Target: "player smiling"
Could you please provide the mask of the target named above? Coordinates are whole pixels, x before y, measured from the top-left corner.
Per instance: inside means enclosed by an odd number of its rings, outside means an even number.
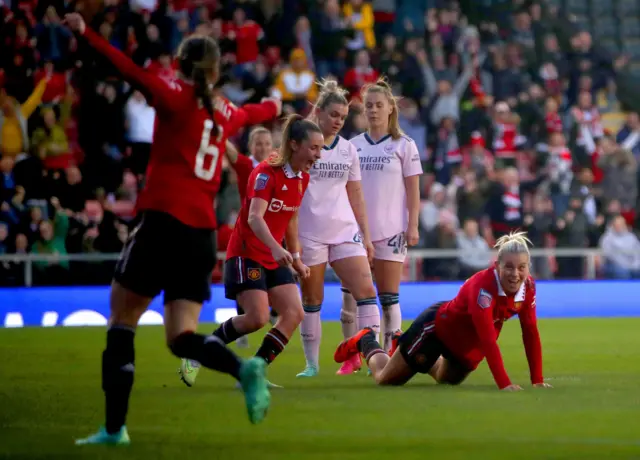
[[[439,383],[460,384],[477,366],[485,357],[499,390],[516,391],[523,389],[518,385],[513,384],[506,372],[497,340],[505,321],[517,314],[520,321],[525,349],[530,371],[531,383],[536,387],[552,387],[543,381],[541,344],[536,319],[536,296],[535,283],[529,272],[530,263],[529,242],[524,233],[513,233],[502,237],[497,241],[498,255],[496,266],[477,273],[465,282],[453,300],[436,304],[423,311],[404,334],[395,336],[391,357],[382,349],[371,329],[364,329],[352,338],[339,345],[334,357],[337,362],[344,362],[355,354],[362,352],[378,385],[403,385],[417,373],[428,373]]]
[[[258,165],[250,175],[245,199],[228,246],[224,280],[226,297],[237,301],[245,313],[234,317],[222,324],[214,334],[227,344],[241,336],[259,330],[269,321],[269,304],[278,312],[278,319],[275,325],[266,335],[256,355],[267,363],[271,363],[284,349],[290,338],[301,322],[304,314],[298,289],[295,283],[292,268],[304,279],[309,276],[309,269],[300,260],[300,245],[298,241],[298,211],[309,182],[309,170],[319,158],[323,143],[323,138],[319,126],[294,114],[286,124],[279,154]],[[287,249],[280,244],[284,239]]]

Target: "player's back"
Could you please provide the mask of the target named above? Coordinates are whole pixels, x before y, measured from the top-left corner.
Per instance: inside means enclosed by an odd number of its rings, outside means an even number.
[[[362,187],[367,209],[367,214],[372,241],[377,241],[385,239],[406,231],[408,223],[408,215],[405,182],[405,177],[422,174],[422,168],[418,151],[413,140],[405,136],[393,139],[390,134],[383,137],[376,142],[366,133],[362,133],[350,141],[356,148],[358,153],[362,178]]]
[[[436,335],[458,356],[465,357],[469,362],[476,365],[483,359],[484,355],[480,348],[480,341],[473,318],[474,310],[477,312],[491,308],[493,319],[493,326],[498,337],[505,321],[515,315],[524,303],[532,298],[527,296],[528,290],[532,289],[533,281],[531,277],[525,280],[517,293],[512,296],[507,296],[500,285],[496,269],[491,267],[475,274],[466,281],[460,289],[456,297],[441,307],[436,318]]]
[[[321,159],[315,162],[310,172],[310,180],[308,189],[301,204],[299,222],[299,233],[302,237],[327,244],[336,244],[352,240],[358,234],[358,228],[353,211],[350,205],[346,189],[347,181],[360,181],[360,168],[356,149],[350,142],[338,135],[331,146],[323,146]]]
[[[214,201],[220,185],[221,171],[221,164],[225,138],[224,126],[225,118],[219,111],[215,111],[216,130],[210,116],[197,99],[191,84],[179,80],[168,83],[176,99],[173,111],[157,111],[153,142],[147,172],[146,184],[140,196],[137,206],[139,210],[150,209],[168,213],[187,225],[198,228],[216,228]]]

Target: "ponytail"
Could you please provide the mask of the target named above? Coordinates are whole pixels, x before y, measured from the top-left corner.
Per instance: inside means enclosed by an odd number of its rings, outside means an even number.
[[[179,47],[177,55],[180,73],[185,77],[191,79],[194,84],[194,92],[196,97],[205,109],[209,115],[213,124],[213,132],[218,134],[218,128],[215,122],[212,87],[218,77],[218,69],[220,58],[220,50],[216,41],[207,36],[202,36],[194,35],[184,40]]]
[[[298,114],[292,114],[287,119],[283,129],[281,146],[277,154],[268,159],[268,163],[273,166],[283,166],[290,163],[293,153],[291,146],[292,141],[299,143],[307,139],[310,132],[317,132],[323,134],[317,124],[307,119]]]

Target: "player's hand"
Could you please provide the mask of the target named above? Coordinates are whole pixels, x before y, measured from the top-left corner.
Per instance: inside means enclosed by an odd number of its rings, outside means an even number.
[[[512,384],[502,389],[501,391],[510,392],[522,391],[524,389],[518,385]]]
[[[84,34],[86,28],[86,24],[82,16],[78,13],[69,13],[65,15],[64,22],[72,31],[80,34]]]
[[[407,245],[407,246],[411,247],[417,245],[419,241],[419,234],[418,225],[410,225],[405,233],[405,238]]]
[[[372,242],[368,240],[364,240],[364,246],[366,250],[367,254],[368,261],[370,265],[373,263],[374,256],[375,250]]]
[[[553,388],[553,386],[551,384],[544,382],[540,383],[533,384],[534,389],[535,388]]]
[[[279,265],[284,266],[292,265],[294,260],[291,254],[281,246],[279,246],[271,251],[272,255]]]
[[[304,264],[302,263],[300,259],[295,259],[292,264],[293,268],[297,274],[298,274],[301,279],[307,279],[310,275],[310,268]]]
[[[280,116],[282,112],[282,100],[274,97],[266,97],[268,98],[263,98],[261,102],[269,101],[273,102],[276,105],[277,109],[277,116]]]

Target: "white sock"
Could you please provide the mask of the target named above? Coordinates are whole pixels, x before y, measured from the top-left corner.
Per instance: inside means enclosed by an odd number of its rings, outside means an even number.
[[[305,357],[307,366],[312,366],[318,369],[319,367],[319,359],[321,336],[322,331],[320,313],[321,305],[304,305],[305,314],[302,322],[300,326],[300,330]]]
[[[340,318],[344,340],[347,339],[355,335],[358,331],[356,321],[356,317],[357,305],[355,300],[348,290],[345,288],[341,288],[343,299]]]
[[[380,303],[382,307],[384,322],[383,330],[384,338],[384,342],[383,346],[386,352],[391,349],[393,333],[401,328],[401,312],[399,302],[399,294],[393,293],[380,293],[379,295]]]
[[[378,307],[376,297],[357,300],[357,306],[356,323],[358,331],[359,331],[366,327],[372,328],[376,335],[376,340],[379,341],[380,323],[380,312]]]

